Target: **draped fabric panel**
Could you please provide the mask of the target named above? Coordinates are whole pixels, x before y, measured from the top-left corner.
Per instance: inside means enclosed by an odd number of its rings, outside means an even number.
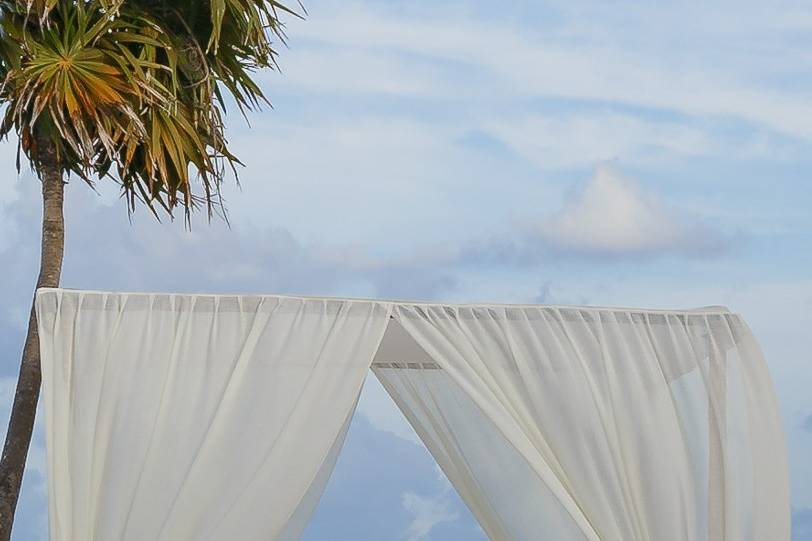
[[[519,453],[456,383],[442,369],[420,369],[396,367],[386,363],[373,365],[374,372],[410,422],[441,468],[468,506],[489,538],[494,541],[547,539],[557,541],[583,541],[588,539],[527,460]]]
[[[762,356],[746,325],[735,315],[716,309],[684,313],[545,307],[455,307],[435,305],[395,305],[393,316],[420,348],[391,348],[386,337],[373,369],[493,541],[567,540],[634,541],[730,541],[789,540],[789,494],[784,445],[777,405]]]
[[[783,437],[771,381],[759,348],[742,319],[720,308],[675,312],[598,308],[486,305],[469,306],[267,296],[160,295],[41,290],[37,296],[47,440],[50,540],[59,541],[297,541],[318,502],[341,449],[368,368],[373,369],[492,541],[789,541],[789,489]]]
[[[109,541],[294,540],[299,537],[330,475],[366,373],[389,320],[389,305],[363,302],[290,298],[86,293],[45,289],[38,294],[37,305],[42,352],[43,390],[48,452],[50,536],[51,541]]]

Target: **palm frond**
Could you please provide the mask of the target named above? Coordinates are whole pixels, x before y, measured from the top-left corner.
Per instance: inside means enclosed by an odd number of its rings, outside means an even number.
[[[223,121],[225,92],[231,95],[243,112],[256,108],[266,99],[252,76],[257,69],[276,67],[275,42],[284,43],[280,13],[299,14],[274,0],[0,0],[0,101],[8,105],[0,125],[0,137],[15,131],[21,149],[36,170],[40,165],[40,150],[35,142],[47,139],[55,148],[62,168],[88,181],[109,176],[119,182],[131,211],[142,201],[155,213],[160,209],[169,213],[179,206],[187,212],[203,206],[211,216],[221,205],[219,190],[227,171],[241,162],[228,150]]]

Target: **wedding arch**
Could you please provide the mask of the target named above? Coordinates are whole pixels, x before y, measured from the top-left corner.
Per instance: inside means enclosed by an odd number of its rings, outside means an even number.
[[[36,299],[41,347],[47,442],[50,541],[295,541],[300,536],[331,474],[369,368],[378,377],[492,541],[789,541],[789,491],[784,439],[771,380],[758,345],[742,318],[720,307],[675,311],[616,308],[480,304],[463,305],[281,296],[142,294],[42,289]]]

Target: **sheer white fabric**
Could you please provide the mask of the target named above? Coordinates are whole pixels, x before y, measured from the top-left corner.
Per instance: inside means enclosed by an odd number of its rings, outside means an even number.
[[[50,541],[294,541],[299,538],[336,462],[366,373],[371,366],[493,541],[789,541],[789,489],[782,431],[769,373],[751,333],[738,317],[720,309],[680,312],[558,307],[462,306],[285,297],[123,294],[43,290],[37,296],[48,451]]]
[[[540,307],[465,307],[396,305],[393,315],[420,347],[391,347],[408,340],[391,324],[373,368],[493,541],[567,540],[636,541],[730,541],[789,540],[789,495],[784,446],[776,402],[763,359],[748,329],[737,316],[721,311],[674,313]]]
[[[54,541],[108,541],[297,540],[330,475],[367,370],[389,319],[389,306],[362,302],[259,297],[100,294],[49,290],[38,293],[37,306],[42,351],[43,389],[48,451],[50,539]]]

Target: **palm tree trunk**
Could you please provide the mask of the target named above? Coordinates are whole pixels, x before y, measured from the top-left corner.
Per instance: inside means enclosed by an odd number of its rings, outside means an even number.
[[[33,429],[41,382],[40,353],[36,317],[32,306],[13,405],[0,464],[0,541],[9,541]],[[36,287],[58,287],[60,279],[64,247],[63,191],[64,185],[56,154],[50,142],[43,141],[40,152],[41,162],[39,173],[42,184],[43,212],[40,270]]]

